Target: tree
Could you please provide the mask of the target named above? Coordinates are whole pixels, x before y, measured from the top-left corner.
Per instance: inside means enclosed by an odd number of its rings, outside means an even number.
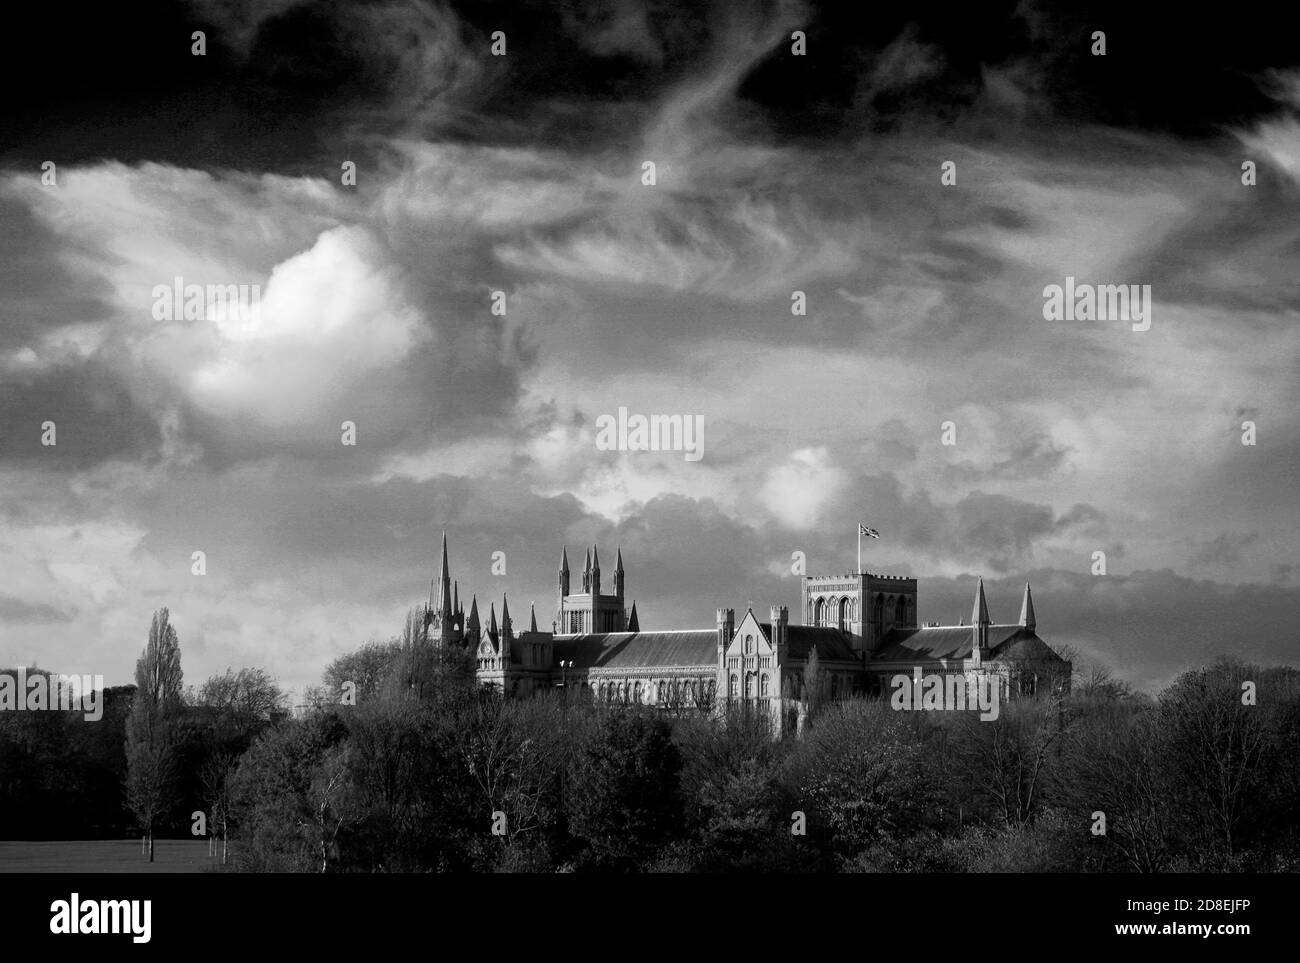
[[[222,840],[222,864],[226,862],[230,809],[231,811],[230,785],[237,766],[237,758],[230,752],[218,751],[209,755],[201,765],[199,774],[204,805],[211,821],[210,837],[214,838],[219,830]]]
[[[565,786],[572,833],[587,843],[598,861],[630,869],[640,864],[670,839],[682,822],[679,786],[681,759],[666,721],[643,711],[610,712],[601,719],[589,743],[578,752]]]
[[[1107,852],[1117,853],[1128,869],[1137,872],[1159,872],[1167,869],[1176,840],[1174,788],[1167,773],[1165,736],[1154,709],[1114,702],[1093,705],[1088,713],[1079,717],[1064,735],[1065,753],[1058,771],[1053,774],[1055,795],[1067,812],[1075,832],[1082,836],[1093,821],[1093,813],[1105,814],[1105,834],[1094,838],[1104,857]]]
[[[558,818],[558,779],[564,764],[564,726],[561,720],[562,708],[557,698],[542,697],[524,702],[509,700],[492,692],[479,699],[462,718],[459,751],[474,788],[476,812],[482,817],[497,812],[506,814],[503,844],[521,851],[531,845],[535,851],[544,847],[540,838],[553,828]]]
[[[136,689],[127,726],[127,763],[126,794],[128,806],[135,815],[147,839],[149,862],[154,860],[153,834],[155,822],[169,808],[174,767],[171,726],[181,706],[182,676],[178,637],[169,620],[169,611],[165,607],[154,613],[146,647],[136,665]]]
[[[1184,790],[1179,798],[1197,811],[1192,823],[1205,826],[1211,842],[1221,846],[1228,859],[1233,858],[1236,830],[1250,804],[1262,795],[1269,776],[1263,765],[1269,741],[1265,713],[1242,699],[1242,682],[1261,680],[1262,669],[1233,660],[1221,659],[1212,666],[1185,673],[1159,696],[1159,720],[1166,739],[1166,759]]]
[[[824,673],[820,667],[819,660],[815,647],[809,651],[803,677],[803,692],[802,697],[806,707],[806,720],[809,725],[821,711],[826,701],[827,693],[827,681]]]
[[[228,667],[224,675],[213,675],[200,687],[195,698],[195,704],[216,709],[236,723],[241,728],[255,728],[260,724],[271,720],[275,714],[286,709],[286,696],[266,670],[245,668],[236,673]]]
[[[326,691],[327,704],[340,705],[345,683],[352,683],[357,704],[378,698],[384,681],[401,654],[401,643],[397,641],[382,643],[371,640],[354,652],[348,653],[335,659],[325,670],[323,680]]]
[[[956,719],[954,763],[968,790],[978,799],[991,803],[997,814],[1007,825],[1021,826],[1031,821],[1043,803],[1050,753],[1062,732],[1060,697],[1053,696],[1045,700],[1021,700],[1003,705],[997,719],[984,720],[971,711]]]

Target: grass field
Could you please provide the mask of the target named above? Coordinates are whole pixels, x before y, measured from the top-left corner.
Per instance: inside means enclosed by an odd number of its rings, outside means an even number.
[[[77,873],[199,873],[211,867],[221,868],[219,842],[216,860],[208,858],[208,841],[201,839],[164,840],[156,838],[154,846],[155,861],[151,864],[141,853],[140,840],[42,841],[0,841],[0,873],[31,873],[54,872]]]

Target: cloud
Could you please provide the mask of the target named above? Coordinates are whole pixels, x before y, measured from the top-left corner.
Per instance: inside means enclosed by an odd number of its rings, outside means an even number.
[[[253,324],[221,322],[192,336],[181,327],[166,329],[140,349],[148,366],[179,379],[181,388],[201,411],[227,423],[260,425],[276,434],[298,430],[319,419],[322,412],[369,411],[384,400],[389,386],[380,372],[395,367],[431,334],[418,309],[408,301],[400,275],[375,237],[360,227],[344,227],[324,232],[311,248],[280,263],[271,272],[260,307],[260,321]]]
[[[1194,567],[1206,566],[1217,567],[1229,567],[1240,561],[1242,551],[1258,539],[1258,532],[1251,533],[1221,533],[1212,540],[1204,543],[1192,557],[1189,563]]]
[[[844,472],[832,464],[830,453],[825,447],[796,450],[785,463],[775,466],[769,471],[760,491],[760,501],[777,521],[791,529],[807,529],[814,525],[841,493],[847,480]]]

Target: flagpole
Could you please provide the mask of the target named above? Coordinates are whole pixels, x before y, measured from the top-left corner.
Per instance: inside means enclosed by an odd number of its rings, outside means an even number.
[[[858,531],[857,546],[857,570],[855,574],[859,575],[862,573],[861,558],[861,540],[862,534],[861,527],[861,523],[859,523],[857,531]]]

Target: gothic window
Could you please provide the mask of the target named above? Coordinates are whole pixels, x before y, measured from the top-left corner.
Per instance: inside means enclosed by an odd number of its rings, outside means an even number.
[[[883,627],[884,617],[884,599],[883,595],[876,595],[874,602],[874,614],[873,619],[876,624],[878,629]]]
[[[897,601],[895,617],[896,624],[904,625],[907,623],[907,601],[905,596],[900,596]]]
[[[814,604],[814,612],[813,625],[823,625],[825,618],[825,601],[819,597]]]
[[[839,611],[839,622],[838,626],[841,631],[847,630],[849,622],[849,600],[847,598],[840,600]]]
[[[738,679],[737,675],[733,673],[730,677],[729,694],[731,698],[735,698],[738,694]]]
[[[744,643],[744,653],[748,655],[752,654],[753,648],[753,634],[747,634]]]
[[[761,696],[766,699],[769,695],[769,679],[767,674],[763,674],[761,678]]]
[[[633,701],[639,704],[642,700],[642,685],[640,681],[638,681],[634,684],[633,695]]]
[[[751,672],[746,674],[745,695],[747,699],[752,699],[755,695],[755,674]]]

